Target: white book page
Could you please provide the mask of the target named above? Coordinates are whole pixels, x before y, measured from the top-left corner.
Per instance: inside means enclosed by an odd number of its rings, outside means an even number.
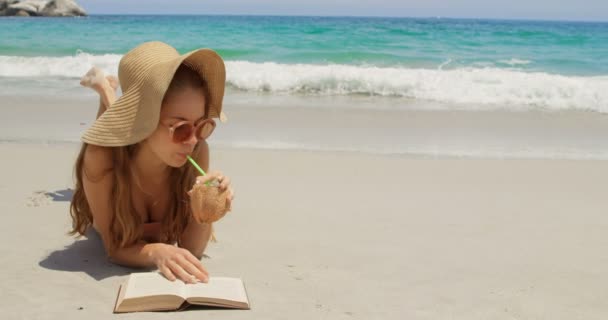
[[[170,294],[179,296],[185,299],[184,292],[184,282],[178,279],[174,281],[167,280],[160,272],[142,272],[140,273],[132,273],[129,278],[125,294],[124,299],[129,299],[129,298],[150,296],[159,295],[166,295]]]
[[[242,280],[238,278],[218,277],[210,277],[208,283],[185,284],[184,297],[196,298],[200,297],[205,298],[209,298],[220,299],[243,302],[248,303],[248,300]]]

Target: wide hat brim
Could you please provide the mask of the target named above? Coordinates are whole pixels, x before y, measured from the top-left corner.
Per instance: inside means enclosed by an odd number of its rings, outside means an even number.
[[[149,66],[146,70],[136,70],[126,67],[132,74],[124,77],[132,80],[129,86],[125,89],[120,69],[119,76],[123,93],[84,133],[81,140],[87,143],[102,146],[124,146],[137,143],[150,136],[157,127],[159,122],[162,100],[178,67],[182,64],[186,65],[197,71],[206,84],[209,93],[205,113],[208,118],[219,118],[222,122],[226,121],[226,117],[222,110],[222,106],[226,79],[224,62],[216,52],[210,49],[199,49],[180,55],[171,47],[161,42],[151,42],[143,45],[140,51],[149,51],[147,55],[137,64]]]

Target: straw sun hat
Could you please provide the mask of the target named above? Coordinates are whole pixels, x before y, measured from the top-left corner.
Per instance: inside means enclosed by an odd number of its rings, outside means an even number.
[[[157,41],[142,43],[131,50],[122,57],[119,64],[118,77],[123,95],[113,103],[106,110],[83,134],[82,141],[91,144],[110,147],[130,145],[141,141],[148,137],[157,127],[163,98],[176,71],[182,63],[197,71],[201,77],[206,83],[209,94],[205,112],[208,118],[218,118],[225,123],[226,117],[222,111],[222,106],[225,84],[225,68],[223,60],[216,52],[210,49],[199,49],[180,55],[176,49],[167,44]]]

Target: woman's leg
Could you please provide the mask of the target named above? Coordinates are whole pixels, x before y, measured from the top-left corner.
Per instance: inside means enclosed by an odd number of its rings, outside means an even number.
[[[80,84],[83,86],[88,87],[96,91],[100,96],[100,100],[98,112],[96,118],[99,118],[107,108],[110,105],[116,100],[116,90],[119,84],[118,79],[114,76],[110,75],[106,76],[102,70],[96,67],[92,67],[81,79]]]

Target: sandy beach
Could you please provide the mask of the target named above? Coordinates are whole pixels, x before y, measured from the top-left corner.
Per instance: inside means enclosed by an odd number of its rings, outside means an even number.
[[[212,275],[237,276],[244,280],[253,308],[248,311],[206,310],[195,309],[179,314],[182,319],[383,319],[604,319],[608,314],[606,285],[608,261],[603,253],[608,247],[605,231],[608,226],[604,188],[608,175],[605,161],[441,159],[328,152],[265,151],[246,149],[213,149],[210,164],[233,178],[236,196],[232,212],[216,224],[218,241],[209,245],[204,263]],[[3,158],[0,203],[6,219],[1,225],[4,271],[0,277],[2,297],[0,304],[3,319],[107,319],[111,314],[118,286],[130,272],[141,270],[119,267],[106,261],[100,241],[93,233],[77,241],[65,235],[71,223],[68,215],[72,166],[78,147],[74,144],[26,144],[2,143],[0,149]],[[142,313],[119,316],[132,319],[168,319],[178,316],[174,313]]]
[[[322,2],[274,3],[285,12],[271,12],[272,3],[158,2],[148,4],[98,1],[86,19],[0,18],[0,209],[5,218],[0,225],[0,320],[140,319],[389,320],[603,320],[608,319],[608,23],[597,21],[603,4],[564,4],[479,2],[449,6],[439,3]],[[120,284],[132,273],[155,270],[127,268],[111,263],[96,232],[77,239],[69,236],[74,164],[83,132],[92,125],[98,111],[99,94],[79,83],[94,65],[109,75],[121,75],[122,89],[131,90],[131,80],[144,85],[141,108],[153,107],[149,88],[159,100],[169,86],[146,71],[132,77],[121,61],[137,44],[152,40],[166,42],[182,55],[202,47],[212,49],[223,58],[226,75],[223,108],[229,122],[220,122],[207,140],[211,150],[211,168],[230,177],[235,196],[230,213],[214,225],[218,242],[209,244],[202,261],[211,276],[241,277],[248,292],[250,311],[193,307],[181,312],[112,313]],[[39,8],[43,0],[10,5]],[[201,67],[204,78],[223,79],[220,73],[213,76]],[[154,64],[160,57],[137,60]],[[148,69],[170,71],[155,64]],[[175,106],[198,107],[176,101]],[[135,104],[136,94],[125,98]]]
[[[209,142],[212,146],[227,148],[247,148],[271,150],[350,151],[377,154],[417,156],[510,159],[577,159],[604,160],[608,158],[608,117],[598,113],[572,110],[547,112],[543,110],[522,112],[503,110],[481,111],[441,110],[426,110],[422,103],[395,99],[375,100],[369,97],[284,97],[247,95],[230,92],[226,97],[226,112],[230,121],[219,124]],[[97,112],[97,97],[93,90],[73,89],[73,94],[49,96],[37,93],[30,96],[16,95],[0,95],[0,142],[33,143],[78,143],[83,131],[90,125]]]

